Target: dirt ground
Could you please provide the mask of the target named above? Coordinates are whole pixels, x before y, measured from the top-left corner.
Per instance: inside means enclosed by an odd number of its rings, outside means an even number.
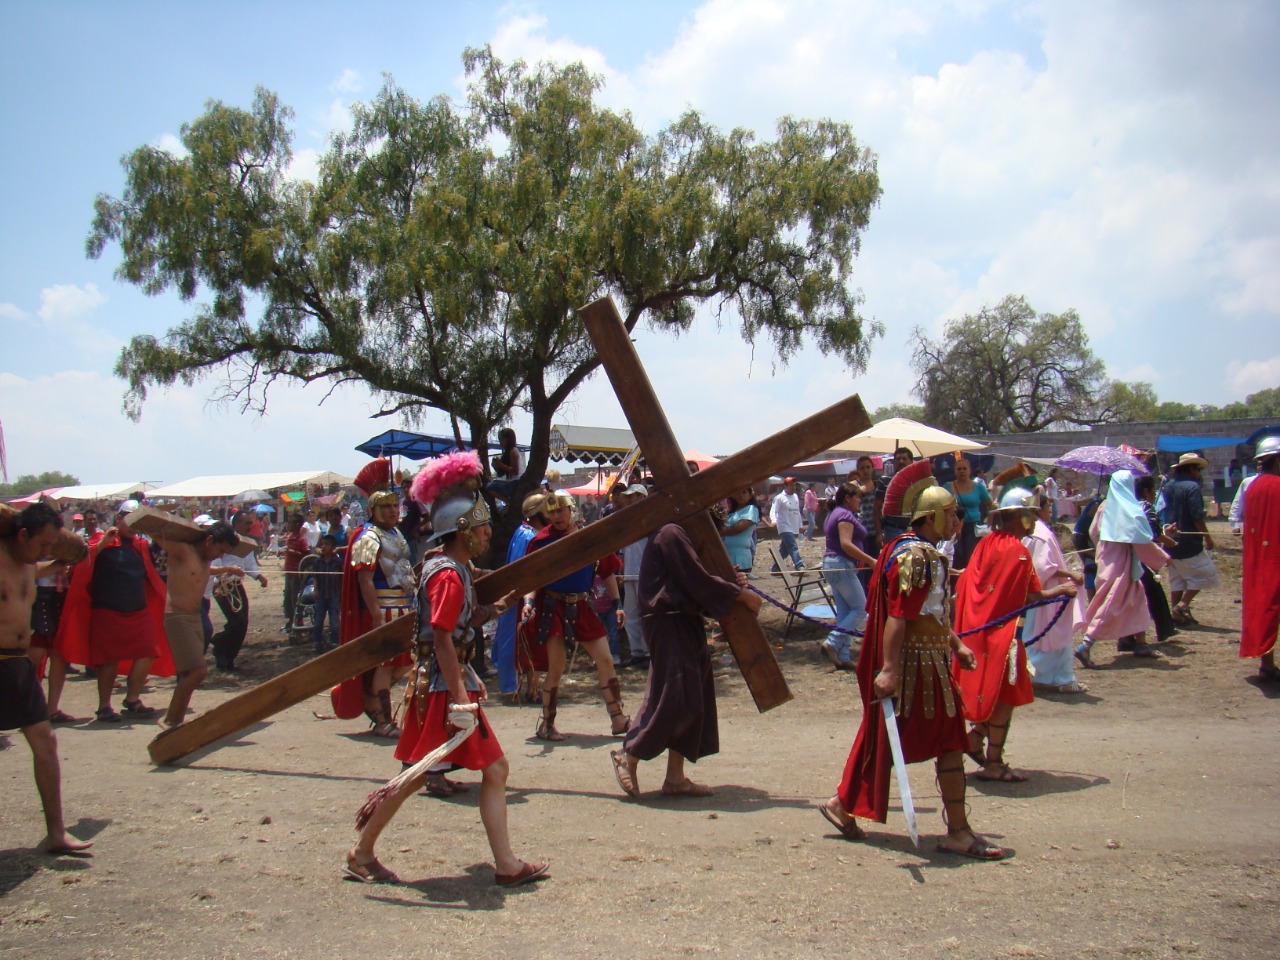
[[[32,852],[43,827],[24,741],[14,734],[0,756],[0,958],[309,958],[462,956],[601,958],[695,956],[986,958],[1274,957],[1280,935],[1280,765],[1275,762],[1280,690],[1253,683],[1254,665],[1237,659],[1240,549],[1218,522],[1223,587],[1195,603],[1199,623],[1165,644],[1163,661],[1135,661],[1102,644],[1094,656],[1111,668],[1082,675],[1092,690],[1080,697],[1048,696],[1016,712],[1008,758],[1033,776],[1023,785],[968,783],[973,825],[1017,852],[1002,864],[977,863],[934,852],[942,821],[930,764],[910,768],[923,836],[913,849],[893,793],[889,822],[856,845],[840,839],[813,806],[833,792],[861,715],[854,676],[833,671],[817,653],[818,628],[797,627],[785,642],[776,610],[763,616],[796,699],[760,716],[731,662],[719,667],[722,752],[691,769],[718,792],[707,799],[660,799],[661,764],[641,766],[641,801],[622,800],[610,770],[606,715],[582,666],[565,685],[560,728],[575,735],[561,745],[534,742],[535,708],[494,703],[487,711],[511,762],[510,821],[517,854],[551,861],[550,880],[509,892],[495,888],[473,790],[450,800],[413,798],[383,835],[382,858],[408,882],[398,887],[343,883],[338,871],[353,837],[353,817],[367,792],[398,771],[389,746],[366,735],[362,721],[318,720],[327,700],[303,703],[176,768],[155,769],[145,754],[154,726],[79,724],[59,728],[66,810],[73,834],[96,840],[92,860],[52,859]],[[287,646],[280,631],[279,577],[265,590],[251,586],[251,631],[240,677],[213,679],[194,699],[202,710],[306,658],[309,646]],[[73,678],[62,706],[80,717],[93,714],[93,684]],[[637,706],[644,677],[629,669],[622,678],[631,709]],[[158,680],[148,700],[162,707],[172,682]]]

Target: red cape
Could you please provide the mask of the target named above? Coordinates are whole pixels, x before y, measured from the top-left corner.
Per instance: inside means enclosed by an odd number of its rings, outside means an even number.
[[[350,546],[354,544],[366,528],[363,524],[348,539],[348,549],[344,551],[340,601],[340,644],[344,644],[370,631],[373,627],[371,614],[362,602],[356,569],[352,566]],[[331,689],[331,703],[335,713],[340,719],[352,719],[364,713],[364,689],[362,675],[341,682]]]
[[[1240,658],[1254,658],[1263,656],[1274,649],[1280,624],[1280,476],[1273,474],[1259,474],[1250,484],[1245,493],[1243,524],[1242,622]]]
[[[876,699],[873,681],[883,665],[883,635],[887,612],[887,568],[891,567],[894,548],[906,535],[901,535],[890,542],[881,552],[873,569],[869,585],[868,618],[856,670],[863,706],[863,718],[847,761],[839,793],[842,807],[854,816],[883,823],[887,816],[890,784],[892,777],[892,753],[889,745],[883,712]]]
[[[1019,539],[1004,531],[993,531],[979,542],[956,585],[955,606],[955,628],[958,634],[1004,616],[1026,604],[1028,592],[1039,592],[1042,588],[1028,552]],[[1017,627],[1017,619],[960,639],[976,654],[977,666],[973,671],[954,669],[962,693],[965,717],[972,722],[982,722],[988,719],[1000,698],[1016,706],[1034,700],[1024,649],[1019,648],[1017,678],[1012,690],[1006,690],[1009,652]]]
[[[102,549],[119,544],[118,534],[109,539],[103,538],[91,549],[87,558],[73,568],[62,615],[53,646],[69,664],[86,665],[89,657],[89,629],[92,612],[89,589],[97,557]],[[164,630],[163,619],[167,588],[152,563],[148,542],[138,535],[126,542],[142,557],[146,574],[146,593],[147,609],[154,622],[159,641],[157,655],[149,671],[149,675],[167,677],[175,675],[175,667]],[[121,661],[118,668],[120,674],[128,674],[132,661]]]
[[[365,565],[357,568],[352,562],[353,547],[368,525],[364,524],[348,540],[349,548],[343,552],[343,572],[340,599],[340,645],[360,637],[373,630],[375,626],[372,615],[363,602],[357,574]],[[343,681],[331,689],[331,701],[335,714],[342,719],[352,719],[364,713],[364,674]],[[396,657],[391,661],[394,666],[408,666],[412,664],[412,656],[407,652]]]

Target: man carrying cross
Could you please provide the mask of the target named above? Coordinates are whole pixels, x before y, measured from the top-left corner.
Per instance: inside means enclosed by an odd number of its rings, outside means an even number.
[[[647,542],[637,582],[643,634],[651,656],[645,699],[635,723],[626,738],[624,748],[611,754],[616,779],[627,796],[638,797],[637,762],[655,758],[666,749],[668,753],[667,772],[660,792],[664,795],[710,796],[713,790],[686,777],[684,764],[718,752],[719,746],[714,680],[703,615],[722,618],[736,602],[757,615],[762,599],[747,588],[747,573],[738,570],[735,583],[710,574],[699,558],[686,531],[677,524],[666,524]]]
[[[974,654],[949,627],[947,562],[937,549],[938,543],[956,536],[960,526],[954,496],[933,480],[930,461],[925,458],[897,472],[885,493],[884,516],[902,518],[910,527],[884,547],[872,573],[868,621],[857,669],[864,714],[836,795],[819,806],[819,812],[849,841],[866,838],[855,817],[886,822],[892,758],[885,714],[877,702],[885,698],[897,698],[896,722],[905,763],[934,759],[948,833],[936,846],[939,851],[985,860],[1003,860],[1009,853],[974,833],[967,820],[963,752],[967,744],[959,690],[951,671],[952,655],[962,668],[973,669]]]

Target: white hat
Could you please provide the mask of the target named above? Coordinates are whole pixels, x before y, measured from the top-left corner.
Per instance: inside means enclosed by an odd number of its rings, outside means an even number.
[[[122,502],[117,509],[117,514],[130,514],[138,509],[141,505],[139,501],[135,499],[129,499]]]
[[[641,483],[637,483],[629,486],[622,491],[622,495],[635,496],[647,496],[649,491],[647,487]]]

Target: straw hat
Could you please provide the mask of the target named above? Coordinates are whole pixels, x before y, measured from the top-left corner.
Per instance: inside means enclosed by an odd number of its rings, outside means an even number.
[[[1203,469],[1208,466],[1208,461],[1194,452],[1190,452],[1182,455],[1172,469],[1177,470],[1188,467],[1197,466]]]

